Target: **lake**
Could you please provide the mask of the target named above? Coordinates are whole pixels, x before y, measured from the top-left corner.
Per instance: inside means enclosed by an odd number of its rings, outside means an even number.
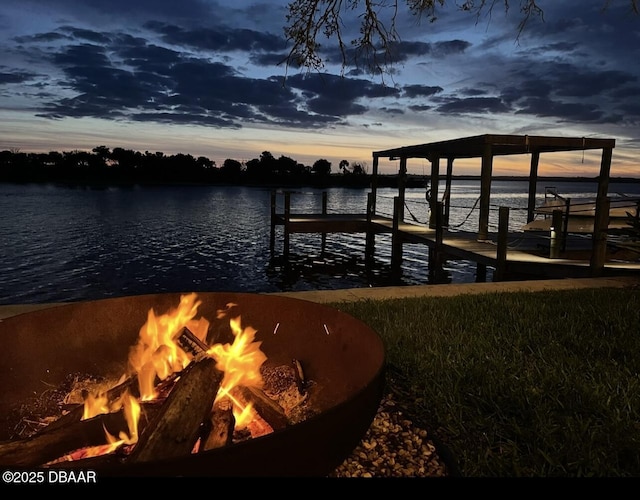
[[[278,227],[274,256],[270,255],[270,189],[234,186],[148,186],[95,188],[32,184],[0,184],[0,237],[3,243],[0,258],[0,305],[88,300],[128,295],[170,292],[229,291],[256,293],[420,284],[428,284],[427,247],[423,245],[405,245],[403,265],[399,273],[392,273],[390,268],[391,240],[389,235],[377,236],[374,263],[364,264],[364,234],[329,234],[322,254],[320,234],[291,234],[291,254],[288,263],[282,260],[282,228]],[[493,181],[492,187],[490,231],[497,230],[497,207],[510,206],[510,227],[518,227],[526,222],[528,183],[524,181]],[[453,181],[450,227],[477,231],[477,200],[480,192],[479,181]],[[328,188],[327,203],[328,212],[365,213],[368,189]],[[323,190],[302,188],[293,191],[290,208],[295,212],[321,212]],[[405,220],[425,224],[428,216],[424,189],[407,189]],[[449,261],[445,266],[448,283],[475,282],[475,262]],[[593,196],[598,188],[594,182],[554,183],[560,193],[575,198]],[[396,188],[378,189],[377,213],[391,215]],[[611,183],[610,192],[640,196],[640,183]],[[541,184],[538,196],[541,202],[545,187]],[[279,196],[278,212],[284,197]]]

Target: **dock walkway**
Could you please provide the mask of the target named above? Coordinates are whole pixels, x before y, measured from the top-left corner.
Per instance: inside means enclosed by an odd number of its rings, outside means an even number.
[[[508,220],[501,222],[502,232],[488,234],[486,239],[480,241],[476,232],[460,231],[450,231],[439,223],[433,228],[400,220],[401,215],[397,213],[390,217],[364,213],[338,214],[327,213],[323,203],[323,213],[309,214],[291,213],[288,209],[290,202],[286,192],[283,212],[276,211],[275,192],[272,196],[271,227],[271,251],[274,252],[276,228],[283,227],[283,254],[287,258],[290,248],[290,235],[296,233],[320,233],[324,239],[330,233],[362,233],[367,235],[365,255],[372,258],[375,247],[375,235],[389,233],[392,237],[392,247],[391,264],[398,266],[402,260],[402,248],[404,244],[422,244],[428,246],[430,279],[434,279],[445,260],[464,260],[477,263],[476,282],[487,281],[487,267],[493,268],[493,282],[527,277],[537,279],[576,278],[607,276],[640,275],[640,262],[618,261],[609,257],[603,267],[594,272],[589,250],[584,238],[568,239],[562,250],[552,248],[557,242],[551,241],[547,236],[530,234],[524,235],[522,231],[508,231]],[[508,218],[508,209],[503,217]]]

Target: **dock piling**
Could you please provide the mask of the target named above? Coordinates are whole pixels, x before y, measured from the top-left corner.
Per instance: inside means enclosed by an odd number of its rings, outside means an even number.
[[[289,258],[290,242],[290,229],[291,205],[291,193],[286,190],[284,200],[284,246],[283,253],[285,258]]]
[[[493,277],[493,281],[501,281],[505,278],[507,257],[508,235],[509,207],[499,207],[498,243],[497,247],[496,266],[495,272]]]

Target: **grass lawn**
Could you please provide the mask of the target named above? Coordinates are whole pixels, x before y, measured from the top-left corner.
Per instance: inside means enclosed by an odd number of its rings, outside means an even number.
[[[402,397],[402,405],[415,421],[431,431],[452,454],[461,474],[467,477],[640,477],[640,288],[598,288],[536,292],[505,292],[449,297],[428,297],[332,303],[328,305],[362,320],[378,332],[385,343],[388,375],[387,380]]]

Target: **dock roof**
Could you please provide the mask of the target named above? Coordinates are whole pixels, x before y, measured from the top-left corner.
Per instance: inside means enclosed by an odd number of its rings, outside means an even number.
[[[542,136],[530,135],[507,135],[485,134],[475,136],[423,144],[406,146],[373,152],[373,158],[424,158],[428,159],[439,158],[467,158],[482,157],[488,149],[491,156],[549,152],[576,151],[611,148],[615,148],[615,139],[601,138],[573,137]]]

